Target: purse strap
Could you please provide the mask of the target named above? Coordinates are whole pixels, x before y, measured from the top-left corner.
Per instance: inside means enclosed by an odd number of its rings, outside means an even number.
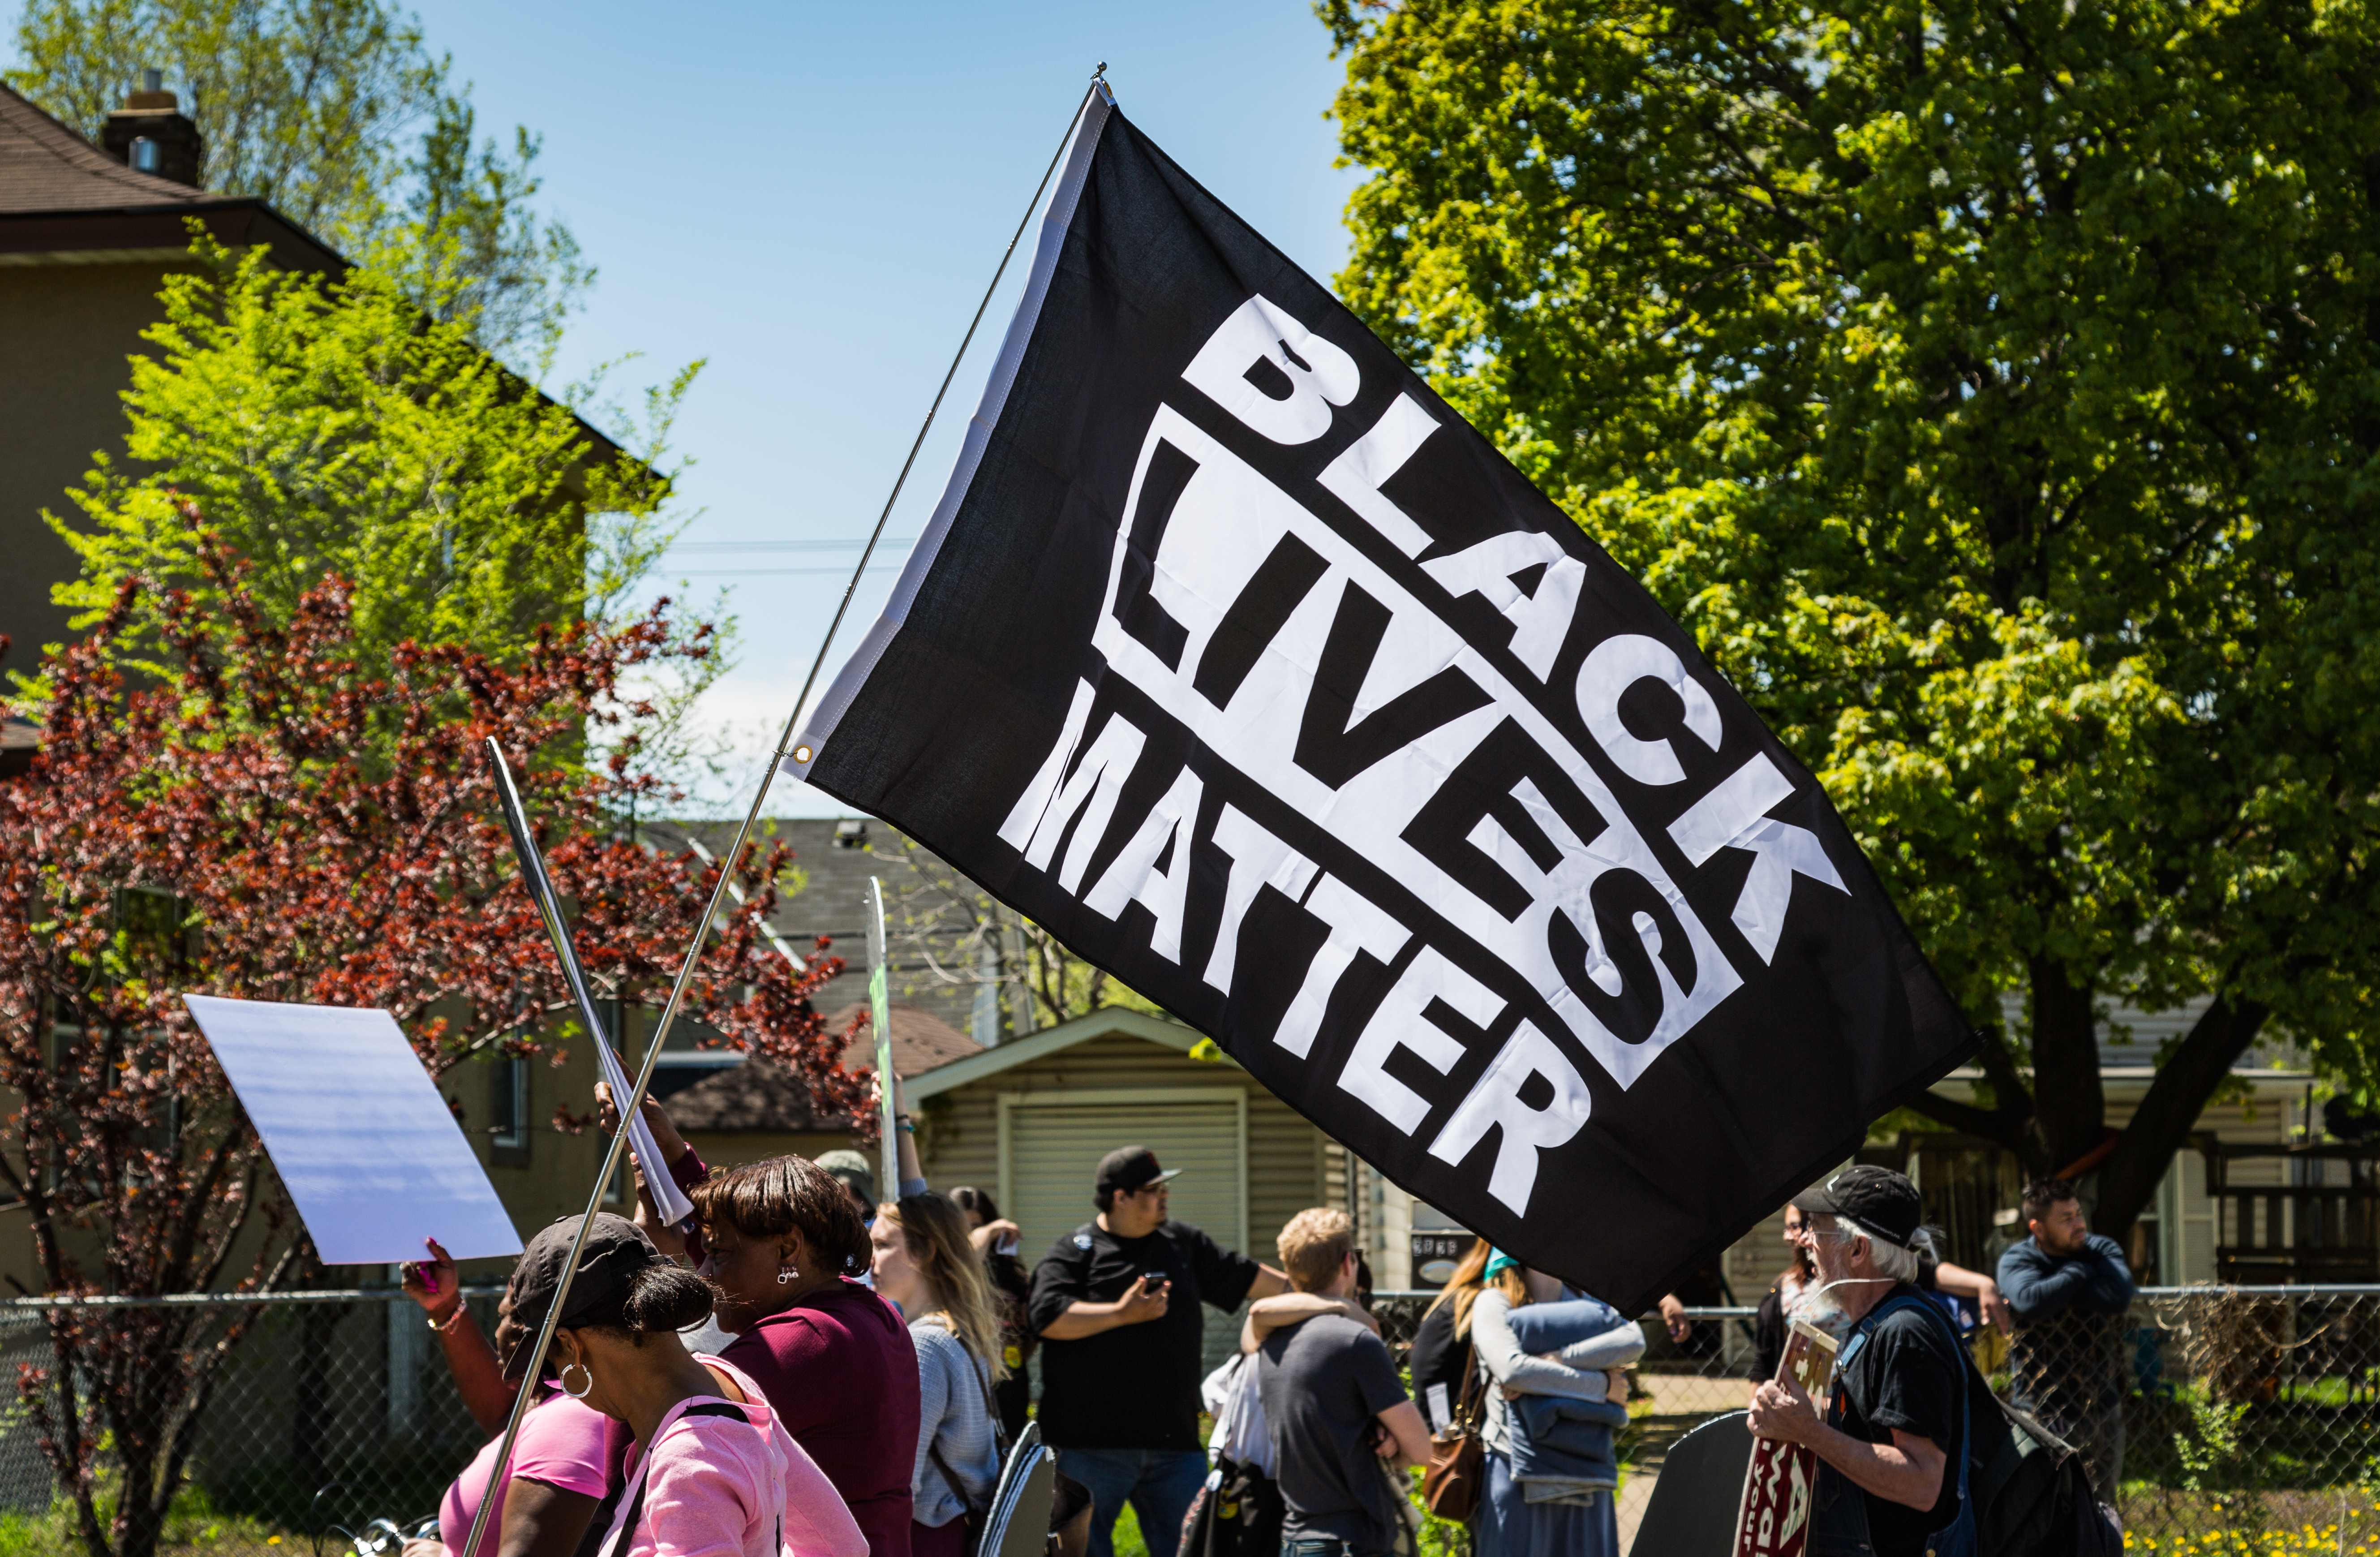
[[[1463,1388],[1449,1426],[1459,1434],[1469,1435],[1478,1432],[1483,1388],[1475,1336],[1466,1335]]]

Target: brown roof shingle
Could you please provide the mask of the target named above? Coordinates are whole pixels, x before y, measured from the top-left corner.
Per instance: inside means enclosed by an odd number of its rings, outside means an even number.
[[[933,1015],[915,1005],[896,1002],[890,1004],[893,1069],[896,1075],[905,1077],[981,1051],[982,1046]],[[872,1032],[863,1030],[843,1055],[843,1066],[855,1072],[874,1064],[874,1040]],[[825,1017],[829,1032],[845,1031],[866,1006],[855,1002]]]
[[[820,1118],[812,1112],[807,1088],[775,1061],[758,1057],[721,1071],[671,1096],[665,1104],[672,1120],[681,1131],[747,1132],[831,1130],[845,1127],[843,1118]],[[894,1071],[905,1078],[981,1051],[979,1045],[925,1011],[896,1003],[891,1008]],[[856,1072],[873,1067],[873,1037],[864,1031],[841,1057],[844,1068]],[[826,1018],[829,1032],[844,1031],[863,1007],[854,1004]]]
[[[231,199],[134,170],[103,152],[16,91],[0,84],[0,213],[18,213],[196,208],[230,203]]]

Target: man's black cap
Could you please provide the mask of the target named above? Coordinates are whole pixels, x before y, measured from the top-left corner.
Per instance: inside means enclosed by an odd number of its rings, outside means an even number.
[[[1806,1213],[1825,1213],[1849,1218],[1872,1234],[1904,1249],[1911,1249],[1922,1222],[1922,1202],[1914,1186],[1905,1175],[1878,1166],[1860,1165],[1850,1168],[1794,1197],[1791,1203]]]
[[[1145,1147],[1136,1145],[1121,1148],[1106,1155],[1099,1164],[1095,1176],[1095,1195],[1136,1192],[1151,1184],[1170,1181],[1183,1170],[1161,1170],[1154,1153]]]
[[[590,1227],[563,1314],[565,1327],[620,1295],[638,1270],[665,1261],[644,1233],[632,1222],[615,1214],[598,1212]],[[579,1219],[565,1216],[533,1237],[516,1265],[510,1286],[514,1319],[524,1330],[504,1361],[504,1378],[516,1381],[527,1371],[529,1353],[559,1284]]]

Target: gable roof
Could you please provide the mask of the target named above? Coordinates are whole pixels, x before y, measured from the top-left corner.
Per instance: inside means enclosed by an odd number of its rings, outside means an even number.
[[[269,245],[281,263],[298,269],[337,272],[346,267],[339,255],[255,198],[216,194],[131,169],[13,90],[0,84],[0,263],[67,263],[181,257],[190,247],[185,222],[197,216],[226,245]]]
[[[965,1056],[916,1076],[903,1073],[905,1095],[912,1103],[1000,1074],[1009,1069],[1101,1037],[1130,1036],[1186,1052],[1198,1042],[1202,1035],[1184,1024],[1123,1007],[1105,1007],[1063,1024]]]
[[[341,275],[351,267],[342,255],[258,198],[213,193],[131,169],[17,91],[0,82],[0,267],[185,261],[192,245],[187,224],[195,217],[226,248],[266,247],[277,263],[290,270]],[[593,462],[610,461],[626,451],[574,410],[573,417],[589,440]],[[546,405],[558,403],[524,380],[521,386]]]
[[[726,1067],[667,1098],[666,1109],[679,1130],[734,1132],[833,1130],[848,1127],[843,1116],[821,1116],[813,1111],[808,1088],[790,1071],[773,1060],[757,1056],[740,1064]],[[890,1007],[893,1069],[904,1080],[983,1052],[978,1044],[927,1012],[896,1003]],[[873,1036],[863,1031],[840,1058],[844,1069],[855,1072],[873,1067]],[[829,1031],[845,1030],[863,1007],[855,1004],[826,1017]]]
[[[844,959],[845,971],[812,997],[819,1010],[848,1008],[864,999],[868,978],[864,900],[869,877],[882,877],[892,900],[915,893],[925,882],[919,868],[940,874],[949,868],[922,847],[907,847],[889,825],[864,818],[770,818],[759,838],[763,850],[778,842],[789,847],[803,882],[799,891],[780,894],[768,924],[803,957],[810,956],[817,936],[832,939],[831,954]],[[916,935],[900,932],[891,949],[890,985],[897,1003],[932,1015],[952,1029],[971,1028],[977,985],[946,979],[922,958]],[[697,839],[714,856],[728,849],[737,827],[734,821],[645,822],[641,831],[657,846],[675,852]],[[935,938],[930,952],[947,967],[970,961],[953,931]]]
[[[984,1047],[928,1011],[905,1003],[891,1003],[888,1007],[892,1035],[892,1069],[903,1079],[984,1051]],[[863,1030],[841,1057],[844,1068],[854,1071],[873,1067],[875,1049],[873,1033]],[[867,1007],[863,1003],[853,1003],[824,1017],[829,1032],[846,1030]]]
[[[104,152],[15,91],[0,83],[0,213],[138,210],[159,206],[188,208],[224,203],[226,200],[168,179],[140,172]]]
[[[829,1130],[847,1122],[821,1118],[811,1110],[808,1089],[777,1061],[756,1056],[738,1065],[724,1068],[667,1098],[664,1106],[672,1122],[679,1131],[756,1132]]]

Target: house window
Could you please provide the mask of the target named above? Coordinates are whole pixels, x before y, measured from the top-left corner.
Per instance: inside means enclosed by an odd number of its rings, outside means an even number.
[[[517,1057],[498,1057],[491,1070],[491,1161],[492,1165],[524,1167],[528,1164],[529,1141],[530,1082],[528,1059]]]
[[[153,175],[159,173],[162,164],[161,143],[151,137],[139,137],[130,141],[128,164],[134,170]]]

